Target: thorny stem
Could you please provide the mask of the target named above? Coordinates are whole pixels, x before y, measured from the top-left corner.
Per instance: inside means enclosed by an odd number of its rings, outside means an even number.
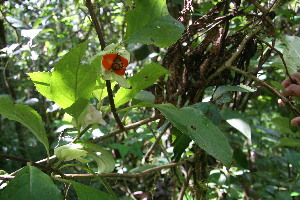
[[[86,0],[86,6],[88,9],[92,19],[92,21],[96,30],[98,36],[99,42],[100,40],[101,50],[103,50],[106,46],[106,44],[104,38],[104,33],[102,32],[101,25],[98,20],[93,8],[93,4],[92,4],[91,0]],[[111,110],[118,125],[120,130],[125,131],[124,125],[123,124],[119,117],[119,116],[116,111],[113,95],[112,91],[111,84],[110,80],[106,80],[106,85],[109,99]]]

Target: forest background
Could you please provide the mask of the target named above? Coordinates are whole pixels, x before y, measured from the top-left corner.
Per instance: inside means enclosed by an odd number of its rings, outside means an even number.
[[[1,182],[0,199],[111,199],[277,199],[281,200],[298,199],[300,195],[299,173],[300,167],[300,129],[290,125],[290,119],[300,115],[297,98],[285,98],[281,92],[285,90],[279,83],[299,70],[300,57],[299,0],[264,0],[260,1],[228,0],[211,1],[199,0],[114,0],[97,1],[69,0],[62,1],[52,0],[31,1],[1,0],[0,35],[0,115],[0,156]],[[108,71],[103,63],[104,56],[113,54],[123,58]],[[118,74],[120,67],[126,67],[125,75]],[[124,59],[129,61],[128,67]]]

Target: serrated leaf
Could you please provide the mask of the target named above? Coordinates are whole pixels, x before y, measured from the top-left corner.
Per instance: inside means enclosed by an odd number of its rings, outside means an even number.
[[[78,197],[78,199],[83,200],[95,200],[99,199],[104,200],[114,200],[114,198],[107,193],[96,189],[92,187],[79,183],[74,181],[62,179],[57,179],[63,182],[70,183],[71,183],[75,190]]]
[[[46,149],[48,156],[50,156],[49,151],[49,144],[47,136],[41,116],[33,109],[30,107],[26,105],[16,104],[14,104],[10,98],[6,97],[0,97],[0,114],[9,119],[12,120],[16,121],[22,124],[28,128],[36,137],[41,143],[43,143]]]
[[[172,124],[174,126],[183,133],[188,135],[196,144],[208,153],[220,161],[228,168],[232,161],[232,151],[230,146],[226,138],[223,134],[201,111],[191,107],[185,107],[178,109],[170,104],[155,105],[162,113]]]
[[[33,166],[27,166],[22,169],[16,176],[15,178],[11,180],[2,192],[1,191],[0,198],[2,200],[12,200],[14,199],[19,200],[24,199],[37,200],[41,199],[46,200],[55,200],[64,199],[60,191],[57,187],[53,182],[50,177],[37,168]]]
[[[213,99],[215,100],[219,97],[224,93],[230,91],[248,92],[254,92],[257,90],[255,89],[254,89],[248,86],[244,85],[240,85],[238,86],[219,86],[213,95]]]
[[[164,47],[169,46],[177,41],[181,36],[184,30],[184,26],[170,15],[167,9],[166,0],[134,0],[135,4],[135,9],[127,12],[125,19],[128,25],[127,30],[125,37],[125,42],[130,43],[134,43],[153,44],[159,47]]]
[[[35,72],[33,73],[27,73],[30,77],[34,84],[36,88],[41,94],[47,98],[47,99],[52,100],[52,96],[51,93],[50,88],[51,72]]]
[[[160,65],[155,63],[151,63],[144,66],[144,67],[141,71],[130,78],[128,79],[128,83],[131,85],[132,89],[127,89],[123,88],[119,89],[116,95],[115,96],[115,102],[117,108],[130,100],[140,91],[150,86],[154,83],[156,82],[159,77],[171,73]]]
[[[89,99],[94,88],[96,81],[97,74],[96,70],[98,63],[94,62],[90,65],[85,65],[81,64],[81,60],[86,49],[87,42],[80,44],[71,50],[56,64],[52,73],[50,85],[51,85],[52,100],[56,102],[61,108],[65,109],[67,113],[76,118],[77,118],[86,107],[89,102]]]

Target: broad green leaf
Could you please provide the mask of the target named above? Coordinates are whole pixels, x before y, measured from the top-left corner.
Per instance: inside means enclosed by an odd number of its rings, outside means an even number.
[[[17,174],[15,178],[11,180],[2,192],[1,191],[0,198],[2,200],[21,200],[25,199],[30,200],[55,200],[64,199],[60,191],[57,187],[53,182],[50,177],[37,168],[33,166],[26,166]]]
[[[154,105],[155,97],[151,92],[150,92],[142,90],[143,91],[138,92],[135,96],[132,101],[132,104],[136,104],[142,102],[146,102],[153,103]]]
[[[225,109],[227,110],[222,110],[222,118],[227,121],[230,125],[239,131],[250,141],[251,141],[251,129],[250,125],[246,122],[244,114],[240,113],[236,111],[231,111],[233,110]]]
[[[134,0],[135,4],[134,10],[128,11],[125,19],[127,23],[127,31],[125,37],[125,42],[130,43],[134,43],[153,44],[159,47],[164,47],[169,46],[176,42],[181,36],[184,30],[184,26],[170,15],[167,9],[166,0]]]
[[[51,72],[35,72],[33,73],[28,73],[28,74],[33,82],[36,88],[41,94],[47,98],[47,99],[52,100],[52,97],[51,93],[50,88]]]
[[[59,160],[64,161],[69,161],[75,159],[83,163],[88,163],[89,161],[89,160],[82,158],[85,157],[88,153],[88,152],[84,150],[82,145],[73,143],[71,143],[59,147],[55,149],[54,150],[54,154]]]
[[[226,120],[230,125],[242,133],[243,135],[247,137],[250,142],[251,140],[251,129],[248,123],[241,119],[229,119],[227,120]]]
[[[48,140],[42,119],[38,113],[33,109],[30,107],[26,105],[16,104],[13,103],[10,98],[6,97],[0,97],[0,114],[9,119],[12,120],[19,122],[25,126],[36,136],[39,141],[43,143],[46,149],[48,156],[50,156],[49,151],[49,144]]]
[[[232,161],[232,151],[230,146],[226,138],[220,130],[199,110],[192,107],[186,107],[179,109],[170,104],[164,104],[160,105],[155,105],[169,121],[179,130],[183,133],[188,135],[196,144],[208,153],[220,161],[228,168]]]
[[[90,143],[78,143],[80,144],[84,147],[83,149],[87,151],[88,151],[88,156],[92,157],[95,161],[97,163],[98,169],[98,173],[108,173],[113,171],[115,167],[115,161],[111,153],[104,149],[98,145]]]
[[[105,80],[101,79],[103,78],[98,78],[93,92],[92,93],[95,97],[96,98],[100,101],[106,97],[107,96],[108,96]],[[113,88],[116,84],[116,82],[111,82],[111,87]]]
[[[52,100],[56,102],[61,108],[65,109],[67,113],[76,118],[77,118],[86,107],[89,101],[89,99],[94,88],[96,81],[97,74],[96,70],[98,65],[97,60],[90,65],[85,65],[81,64],[81,60],[86,49],[87,42],[80,44],[71,50],[56,64],[52,73],[50,85],[51,87]]]
[[[254,92],[257,90],[249,87],[249,86],[244,85],[240,85],[238,86],[219,86],[213,95],[213,99],[215,100],[219,97],[224,93],[230,91],[248,92]]]
[[[300,147],[300,140],[295,138],[290,138],[284,137],[286,138],[281,138],[279,141],[281,146],[296,147]]]
[[[145,65],[143,69],[138,73],[128,79],[128,83],[131,85],[132,89],[127,89],[123,88],[119,89],[116,95],[115,94],[115,99],[116,107],[118,107],[122,105],[130,100],[140,91],[150,86],[154,83],[156,82],[159,77],[171,73],[160,65],[155,63],[150,63],[152,64]]]
[[[214,125],[218,126],[220,124],[221,120],[221,115],[218,107],[215,105],[211,103],[207,102],[201,102],[194,104],[190,107],[193,107],[197,109],[200,109],[205,115],[207,117],[212,121]]]
[[[114,198],[107,193],[96,189],[92,187],[79,183],[74,181],[62,179],[57,179],[63,182],[70,183],[71,183],[75,190],[78,197],[78,199],[83,200],[99,200],[97,199],[106,200],[114,200]]]
[[[298,71],[299,71],[300,65],[300,37],[294,36],[289,36],[287,35],[283,37],[283,42],[285,43],[286,47],[283,52],[284,58],[289,72],[292,74]]]

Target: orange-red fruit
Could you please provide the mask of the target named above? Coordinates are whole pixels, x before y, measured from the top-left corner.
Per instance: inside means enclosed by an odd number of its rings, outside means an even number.
[[[126,68],[128,65],[128,60],[125,58],[121,56],[116,53],[109,53],[111,54],[107,54],[102,57],[102,64],[106,70],[111,71],[119,75],[124,75]]]

